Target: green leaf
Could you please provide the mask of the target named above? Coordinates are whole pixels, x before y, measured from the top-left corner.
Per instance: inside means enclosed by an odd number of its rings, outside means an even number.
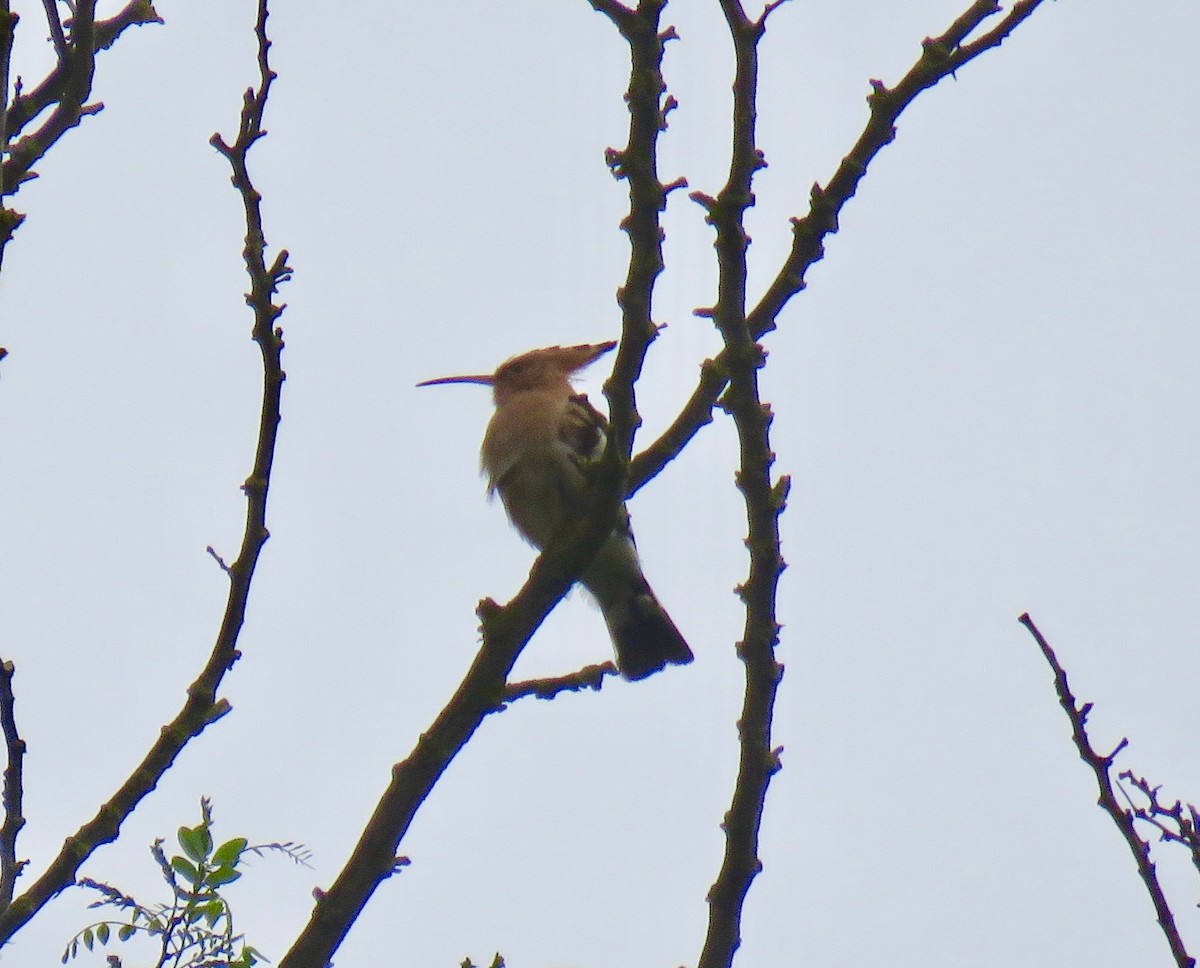
[[[93,949],[94,939],[93,929],[89,926],[82,934],[82,940],[86,948],[90,951]]]
[[[107,945],[110,935],[110,929],[107,923],[102,923],[97,926],[96,932],[96,936],[102,945]]]
[[[202,878],[198,869],[187,860],[180,856],[173,856],[170,861],[170,865],[173,870],[187,881],[194,886],[198,884]]]
[[[121,941],[126,941],[136,933],[136,926],[132,924],[124,925],[118,929],[118,939]]]
[[[214,928],[217,922],[225,913],[225,904],[218,899],[205,903],[201,909],[209,928]]]
[[[235,866],[241,855],[248,845],[248,840],[243,837],[238,837],[224,843],[213,853],[211,861],[213,865],[218,867],[227,866]]]
[[[240,878],[242,874],[231,867],[222,867],[208,872],[205,878],[206,885],[215,888],[231,883]]]
[[[202,825],[194,828],[180,827],[178,833],[178,840],[183,850],[190,858],[198,863],[204,863],[212,849],[212,838],[206,826]]]

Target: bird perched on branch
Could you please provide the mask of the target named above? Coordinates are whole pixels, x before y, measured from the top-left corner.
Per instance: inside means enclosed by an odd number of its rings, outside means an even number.
[[[542,551],[588,511],[588,467],[601,457],[607,442],[607,420],[570,383],[572,376],[617,345],[613,342],[537,349],[515,357],[502,364],[493,374],[446,377],[422,382],[418,386],[456,383],[491,385],[496,409],[486,430],[481,452],[481,465],[488,478],[489,493],[498,492],[511,522],[529,542]],[[618,524],[579,580],[598,601],[614,646],[618,668],[627,680],[642,679],[669,664],[686,664],[694,659],[689,647],[647,583],[640,566],[624,506]]]

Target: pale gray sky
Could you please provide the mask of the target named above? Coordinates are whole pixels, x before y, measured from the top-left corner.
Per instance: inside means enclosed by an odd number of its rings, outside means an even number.
[[[1047,3],[1012,39],[918,100],[844,212],[841,231],[767,342],[778,471],[794,476],[781,589],[783,682],[776,725],[785,767],[772,786],[739,965],[970,967],[1167,965],[1168,955],[1124,844],[1099,810],[1039,654],[1015,617],[1028,608],[1058,649],[1080,697],[1093,700],[1096,745],[1133,742],[1123,761],[1182,798],[1200,798],[1195,742],[1200,514],[1200,314],[1197,303],[1200,142],[1194,96],[1200,10],[1191,0]],[[585,1],[321,4],[280,2],[270,20],[278,80],[253,165],[271,243],[291,250],[284,415],[264,554],[228,695],[235,711],[200,740],[85,873],[152,896],[157,881],[145,844],[195,820],[201,794],[214,797],[219,834],[302,841],[314,851],[314,871],[263,861],[229,893],[250,940],[276,961],[309,914],[312,887],[330,883],[398,761],[444,702],[474,654],[479,597],[509,598],[533,559],[477,477],[477,448],[491,405],[483,388],[414,389],[420,378],[482,370],[533,346],[613,338],[627,242],[617,228],[626,195],[603,166],[603,148],[625,143],[626,47]],[[258,359],[243,298],[240,203],[207,136],[234,130],[242,90],[255,79],[250,1],[161,2],[166,27],[139,29],[102,57],[96,91],[108,108],[63,140],[16,201],[29,218],[5,256],[0,376],[0,653],[17,662],[18,718],[29,747],[23,852],[36,872],[140,758],[201,664],[219,623],[226,583],[204,547],[235,555],[257,417]],[[512,967],[691,965],[699,952],[733,773],[741,672],[732,650],[741,622],[732,588],[746,573],[732,428],[722,416],[631,505],[648,576],[698,655],[692,667],[548,704],[525,701],[489,721],[430,798],[402,849],[414,864],[381,888],[336,958],[339,968],[398,963],[434,967],[503,952]],[[771,165],[757,180],[752,285],[773,275],[813,180],[827,181],[865,121],[869,77],[895,82],[966,0],[805,0],[777,11],[763,47],[761,144]],[[647,438],[671,418],[719,340],[692,309],[713,302],[712,238],[697,206],[673,194],[656,317],[667,326],[638,389]],[[730,57],[717,4],[676,2],[666,72],[680,106],[662,143],[662,172],[712,194],[724,180]],[[561,673],[609,655],[602,619],[582,596],[571,596],[530,643],[517,675]],[[66,894],[0,960],[19,966],[51,965],[85,915],[82,895]],[[1200,948],[1197,888],[1181,855],[1162,863],[1192,949]],[[20,58],[28,80],[47,65],[38,3],[24,2]],[[597,399],[603,366],[583,383]]]

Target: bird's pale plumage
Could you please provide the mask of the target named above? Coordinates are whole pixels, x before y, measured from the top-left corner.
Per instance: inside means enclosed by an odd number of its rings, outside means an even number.
[[[419,385],[467,381],[492,386],[496,408],[482,443],[481,461],[491,492],[498,492],[513,525],[536,547],[543,550],[587,510],[588,466],[600,457],[607,442],[607,420],[569,382],[573,374],[616,346],[615,342],[537,349],[508,360],[494,374],[443,378]],[[670,664],[689,663],[693,657],[687,644],[651,590],[641,570],[624,507],[620,522],[580,580],[598,601],[612,639],[619,669],[627,679],[640,679]]]

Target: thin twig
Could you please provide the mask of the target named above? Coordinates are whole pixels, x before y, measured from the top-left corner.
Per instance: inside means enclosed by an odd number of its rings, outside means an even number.
[[[241,654],[236,647],[259,554],[268,536],[265,524],[266,500],[280,415],[280,396],[284,376],[280,363],[282,332],[271,327],[283,308],[270,302],[277,286],[289,277],[285,253],[280,252],[269,268],[264,265],[259,197],[245,171],[245,154],[253,143],[264,134],[260,126],[272,75],[266,63],[266,35],[260,30],[259,62],[262,80],[258,92],[248,92],[237,143],[227,149],[245,205],[247,221],[246,259],[252,290],[248,300],[255,314],[253,334],[262,351],[264,366],[263,396],[254,467],[244,486],[248,499],[246,523],[239,557],[230,567],[230,588],[221,627],[204,669],[187,689],[187,698],[180,712],[161,732],[144,759],[106,804],[67,841],[44,873],[0,915],[0,944],[5,942],[51,898],[74,882],[79,868],[99,845],[115,840],[125,819],[157,784],[185,746],[231,708],[226,700],[215,697],[222,680]],[[95,49],[80,31],[78,10],[72,29],[72,45],[78,40],[83,51]],[[265,27],[265,0],[260,6],[259,28]],[[78,8],[90,7],[94,0],[82,0]]]
[[[1135,827],[1133,814],[1121,807],[1116,798],[1111,774],[1114,758],[1128,743],[1124,738],[1113,752],[1106,756],[1096,752],[1086,730],[1087,719],[1092,707],[1091,702],[1078,706],[1069,686],[1066,673],[1053,650],[1028,614],[1024,613],[1018,619],[1031,633],[1054,674],[1054,685],[1060,703],[1072,726],[1072,738],[1080,757],[1094,773],[1099,791],[1099,803],[1117,827],[1134,857],[1139,874],[1155,908],[1157,920],[1170,948],[1178,968],[1195,968],[1196,960],[1189,955],[1178,932],[1173,915],[1157,876],[1155,865],[1150,858],[1150,845],[1140,837]]]
[[[1146,798],[1149,806],[1145,808],[1134,805],[1131,798],[1126,795],[1136,818],[1155,827],[1163,841],[1179,843],[1189,850],[1193,866],[1200,872],[1200,813],[1193,804],[1183,804],[1179,799],[1169,806],[1162,803],[1158,797],[1160,787],[1150,785],[1145,778],[1136,776],[1128,769],[1119,774],[1118,779],[1130,783]],[[1162,821],[1165,816],[1173,826]],[[1125,793],[1124,787],[1119,785],[1120,792]]]
[[[230,567],[218,552],[210,545],[206,547],[206,552],[213,558],[224,573],[228,576],[232,576],[232,572]]]
[[[15,695],[13,689],[14,663],[5,659],[0,664],[0,729],[3,733],[7,755],[3,778],[3,799],[4,819],[0,827],[0,912],[11,903],[17,879],[26,865],[27,861],[18,861],[16,851],[17,836],[25,824],[23,813],[23,766],[26,744],[19,734],[15,719]]]
[[[600,691],[605,677],[620,675],[614,663],[606,662],[589,665],[573,673],[561,676],[514,682],[507,685],[504,695],[504,701],[510,703],[526,696],[534,696],[539,699],[549,700],[566,691],[576,692],[585,689]]]
[[[736,483],[744,498],[748,524],[749,574],[739,593],[746,610],[743,638],[737,648],[745,673],[743,706],[738,722],[739,759],[736,783],[724,821],[725,847],[722,863],[708,895],[709,920],[698,968],[728,968],[740,943],[742,911],[751,885],[762,865],[758,855],[758,842],[770,779],[780,769],[779,751],[772,748],[771,733],[775,699],[784,668],[773,657],[779,631],[776,613],[777,584],[784,568],[779,520],[785,505],[788,478],[771,481],[770,407],[762,403],[757,374],[766,357],[746,318],[748,234],[745,229],[745,213],[754,202],[753,179],[766,163],[756,143],[758,76],[758,46],[769,10],[757,21],[749,20],[740,0],[719,0],[734,48],[733,114],[730,168],[727,181],[716,198],[694,192],[692,196],[705,210],[717,236],[718,288],[716,305],[701,314],[711,316],[723,339],[729,382],[723,405],[736,423],[740,455]]]

